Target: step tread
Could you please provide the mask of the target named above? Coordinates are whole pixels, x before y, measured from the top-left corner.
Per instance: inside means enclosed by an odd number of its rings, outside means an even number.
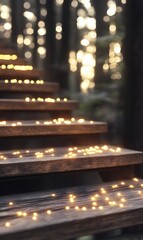
[[[6,69],[0,69],[0,78],[25,78],[29,79],[32,78],[36,79],[45,75],[45,72],[41,70],[36,69],[23,71],[22,70]]]
[[[4,81],[0,81],[0,92],[6,91],[23,92],[48,92],[46,93],[51,92],[57,92],[59,90],[59,86],[58,83],[46,82],[42,84],[30,84],[20,83],[22,84],[16,83],[5,83]]]
[[[54,239],[62,240],[90,234],[97,233],[123,227],[131,226],[143,223],[143,207],[142,203],[143,195],[143,180],[137,179],[136,178],[129,181],[98,184],[99,185],[72,188],[68,188],[51,191],[9,196],[1,197],[0,214],[0,236],[3,240],[14,239],[25,239],[29,240]],[[24,213],[28,216],[17,216]],[[65,209],[69,206],[69,210]],[[78,211],[75,207],[79,207]]]
[[[55,135],[84,134],[89,134],[102,133],[107,132],[107,124],[103,122],[96,122],[90,121],[78,122],[81,120],[76,120],[72,121],[68,120],[64,120],[64,124],[62,121],[60,124],[57,124],[52,121],[48,120],[49,121],[23,121],[19,122],[9,121],[1,121],[0,124],[0,136],[2,137],[15,136],[30,136],[51,135]]]
[[[29,111],[53,111],[58,110],[56,111],[67,110],[73,110],[78,107],[78,102],[74,100],[70,100],[64,101],[64,100],[52,102],[45,102],[47,101],[42,102],[38,101],[32,102],[33,101],[27,102],[23,99],[0,99],[0,111],[13,111],[17,110],[24,111],[28,110]]]
[[[132,165],[139,164],[143,163],[143,155],[141,152],[110,146],[108,146],[108,150],[104,150],[107,146],[101,146],[103,147],[96,146],[88,147],[84,146],[82,147],[74,147],[70,148],[66,147],[56,148],[32,149],[28,150],[2,151],[0,153],[0,177],[16,176],[20,176],[33,174],[37,174],[57,172],[61,172],[91,169],[107,168],[114,167]]]

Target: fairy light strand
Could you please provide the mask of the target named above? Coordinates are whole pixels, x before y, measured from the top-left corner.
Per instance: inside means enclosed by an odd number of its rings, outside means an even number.
[[[100,212],[111,213],[123,211],[130,208],[135,200],[139,205],[139,207],[142,203],[143,195],[143,180],[136,178],[131,179],[133,180],[125,181],[123,186],[121,181],[108,184],[101,184],[94,187],[90,187],[82,189],[79,193],[77,188],[67,189],[67,193],[61,192],[59,191],[55,193],[45,192],[41,199],[41,205],[33,202],[30,196],[23,199],[15,199],[15,205],[8,205],[9,210],[10,212],[12,207],[13,216],[12,218],[7,216],[4,223],[0,224],[1,229],[4,228],[14,228],[14,219],[18,219],[18,224],[25,224],[26,219],[34,222],[36,221],[40,221],[41,217],[48,218],[56,218],[59,211],[62,215],[71,213],[76,215],[79,211],[81,215],[88,213],[94,215],[95,217],[100,215]],[[6,201],[3,202],[1,198],[1,206],[5,208]],[[134,188],[130,188],[130,184],[134,186]],[[13,202],[13,198],[11,196],[11,202]],[[117,188],[113,188],[114,185]],[[29,202],[29,198],[31,199]]]

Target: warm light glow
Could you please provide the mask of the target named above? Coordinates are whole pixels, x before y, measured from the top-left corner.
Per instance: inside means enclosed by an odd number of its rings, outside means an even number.
[[[115,15],[116,11],[116,4],[113,0],[109,0],[108,3],[108,7],[107,14],[108,16],[112,16]]]
[[[40,85],[44,84],[44,80],[32,80],[26,79],[22,80],[16,79],[9,79],[11,80],[6,79],[5,80],[0,82],[1,83],[5,82],[3,83],[10,84],[8,83],[13,84],[32,84],[30,85],[37,84],[39,85],[42,84]]]
[[[55,98],[41,98],[43,97],[34,98],[26,97],[25,100],[27,102],[36,102],[34,101],[41,102],[48,102],[52,103],[59,102],[67,102],[68,101],[67,98],[62,99],[64,100],[58,98],[54,99]]]
[[[10,222],[6,222],[5,225],[5,227],[10,227],[11,226]]]
[[[17,59],[17,55],[13,54],[14,55],[4,54],[0,54],[0,60],[16,60]]]

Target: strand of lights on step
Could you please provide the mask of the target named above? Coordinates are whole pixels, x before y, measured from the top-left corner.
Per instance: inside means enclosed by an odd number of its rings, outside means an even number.
[[[77,147],[61,148],[63,149],[57,148],[49,148],[37,150],[15,150],[7,153],[3,152],[0,153],[0,160],[8,160],[12,159],[13,162],[15,160],[13,159],[18,159],[32,157],[32,159],[47,158],[52,158],[54,157],[59,158],[63,157],[64,158],[69,158],[69,159],[77,157],[81,157],[86,156],[86,157],[94,155],[110,154],[117,154],[123,152],[123,150],[119,147],[113,147],[105,145],[101,146],[93,146],[81,147]]]
[[[2,207],[7,207],[10,212],[15,210],[15,214],[13,214],[13,218],[6,217],[6,221],[1,223],[1,228],[7,228],[14,227],[15,225],[13,220],[17,220],[21,224],[25,224],[26,218],[27,221],[31,220],[32,222],[39,221],[39,223],[42,216],[48,217],[49,220],[51,216],[53,217],[57,217],[57,211],[63,214],[68,212],[76,215],[77,210],[81,214],[87,213],[85,212],[91,213],[93,218],[93,211],[95,217],[100,215],[100,211],[104,211],[106,213],[114,212],[123,210],[124,211],[130,207],[133,203],[136,198],[136,203],[140,204],[143,198],[143,181],[137,178],[133,178],[132,180],[128,181],[122,181],[111,184],[106,184],[100,185],[95,188],[87,189],[84,190],[79,193],[73,190],[68,189],[68,193],[62,193],[62,199],[60,192],[48,193],[44,195],[43,201],[45,201],[44,209],[41,209],[39,204],[39,208],[30,201],[29,203],[29,198],[25,199],[17,207],[18,199],[16,203],[12,196],[11,199],[5,203],[1,203]],[[50,201],[50,205],[48,204],[46,208],[46,203]],[[27,211],[25,206],[28,206]],[[59,209],[57,209],[57,204],[58,206]]]
[[[25,121],[19,122],[21,121],[16,122],[10,121],[0,121],[0,126],[14,126],[12,127],[20,126],[24,125],[24,126],[28,124],[35,125],[35,124],[38,125],[48,125],[63,124],[67,125],[74,124],[93,124],[97,122],[91,121],[85,121],[85,119],[78,119],[72,118],[69,120],[63,118],[59,118],[57,119],[50,120],[44,121]]]

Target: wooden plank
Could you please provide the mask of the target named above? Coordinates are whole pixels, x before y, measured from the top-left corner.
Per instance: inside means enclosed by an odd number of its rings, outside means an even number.
[[[108,150],[104,150],[105,146],[97,148],[99,146],[85,146],[79,147],[70,147],[52,148],[36,149],[26,150],[4,151],[0,151],[0,177],[16,176],[20,176],[33,174],[37,174],[57,172],[62,172],[82,170],[97,169],[124,166],[134,165],[143,163],[143,154],[140,152],[124,149],[122,148],[119,152],[119,148],[108,146]]]
[[[9,196],[1,197],[0,214],[0,237],[4,240],[9,240],[13,239],[18,240],[20,239],[25,240],[44,240],[48,239],[53,240],[64,240],[90,234],[99,233],[120,228],[137,225],[143,223],[143,217],[142,192],[143,180],[138,179],[134,179],[129,181],[109,183],[91,186],[72,188],[68,188],[51,191]]]
[[[0,92],[22,92],[20,93],[25,92],[29,93],[34,92],[47,93],[51,93],[55,92],[54,93],[58,91],[59,90],[59,86],[58,83],[48,82],[43,83],[45,84],[27,84],[21,83],[23,84],[15,83],[5,83],[4,81],[0,81]]]
[[[17,99],[0,99],[0,111],[37,111],[71,111],[78,107],[78,102],[73,100],[70,100],[65,102],[64,100],[52,102],[45,102],[47,101],[42,102],[38,101],[32,102],[33,101],[27,102],[25,100]]]
[[[39,77],[41,77],[45,75],[45,74],[42,70],[38,70],[36,69],[23,71],[19,70],[7,69],[0,69],[0,79],[6,78],[7,79],[15,78],[26,79],[39,79]]]
[[[56,123],[49,121],[39,121],[37,125],[35,121],[30,121],[16,122],[10,121],[4,122],[0,122],[0,137],[21,136],[38,136],[43,135],[41,136],[48,135],[65,135],[88,134],[92,134],[103,133],[107,132],[107,124],[103,122],[95,122],[85,121],[81,123],[76,120],[76,121],[65,120],[65,122],[63,123]]]

